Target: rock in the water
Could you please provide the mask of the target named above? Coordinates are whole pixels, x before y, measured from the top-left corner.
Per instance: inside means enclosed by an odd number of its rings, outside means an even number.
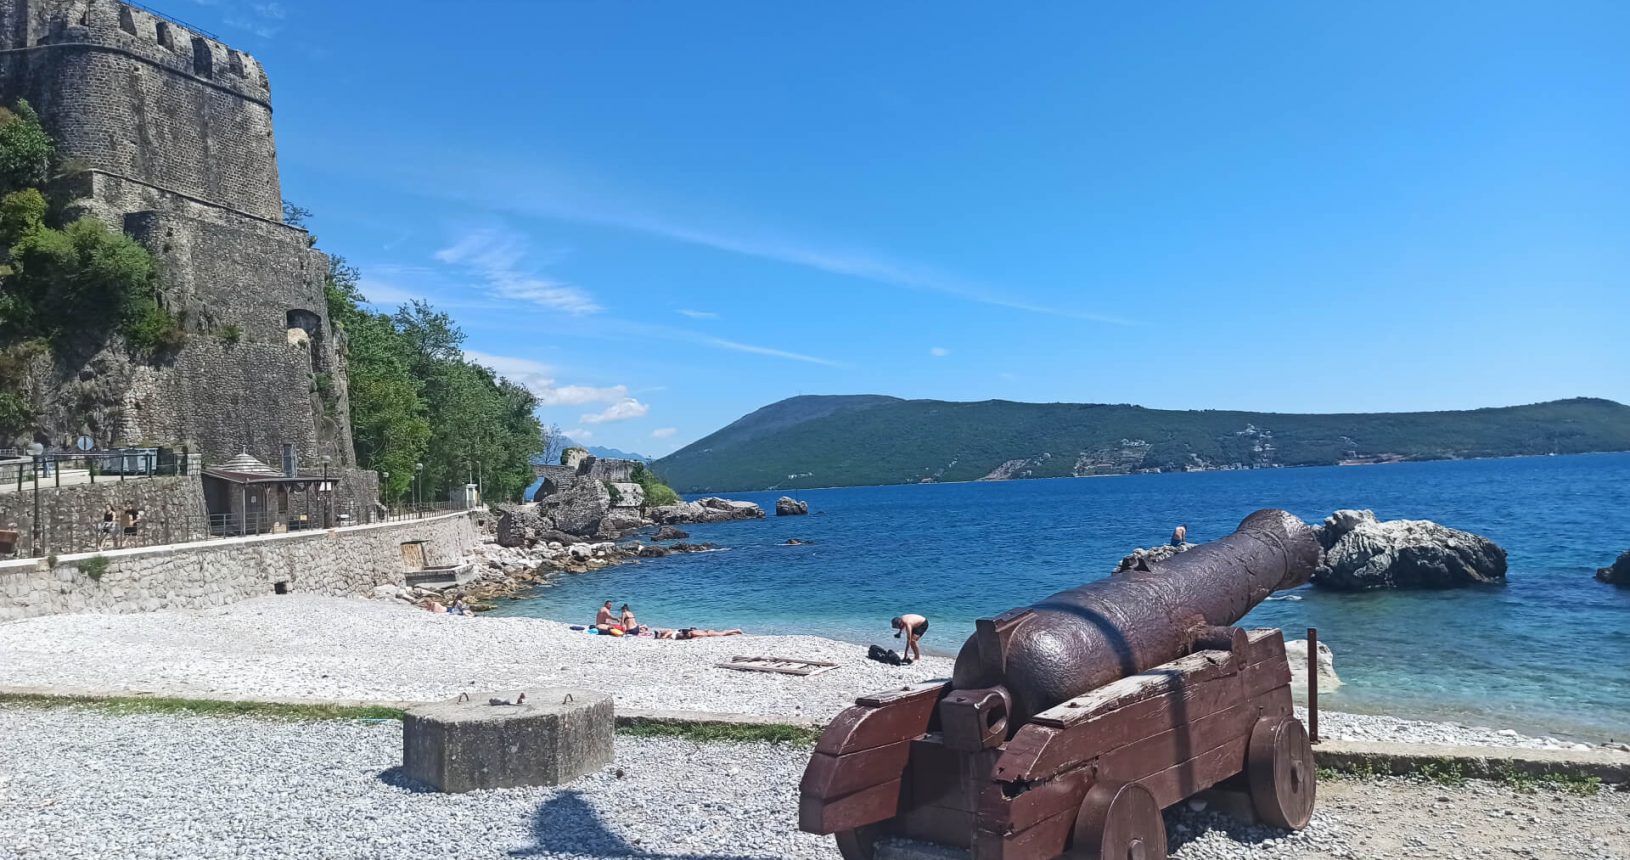
[[[1285,641],[1285,649],[1292,677],[1292,690],[1305,691],[1307,684],[1307,639]],[[1321,641],[1318,645],[1317,670],[1320,690],[1334,689],[1342,684],[1334,669],[1332,652],[1328,645]]]
[[[756,503],[728,500],[716,497],[709,497],[700,500],[653,508],[649,512],[651,519],[660,524],[710,523],[764,518],[764,512]]]
[[[512,548],[533,546],[539,541],[540,537],[554,528],[553,522],[540,513],[536,504],[512,505],[498,506],[498,515],[495,525],[495,537],[500,546]]]
[[[676,540],[682,540],[689,537],[689,533],[672,526],[665,525],[657,530],[652,539],[657,541]]]
[[[648,523],[640,514],[637,508],[613,507],[604,514],[600,521],[596,535],[605,538],[615,538],[644,527]]]
[[[776,503],[775,510],[777,516],[785,516],[806,515],[808,511],[808,502],[794,499],[783,495]]]
[[[815,543],[815,541],[793,537],[786,540],[784,544],[788,546],[810,545]]]
[[[637,556],[641,558],[657,558],[664,557],[670,554],[671,550],[668,548],[656,546],[641,546],[637,552]]]
[[[1595,577],[1602,582],[1624,587],[1630,587],[1630,549],[1617,558],[1615,562],[1610,566],[1598,569]]]
[[[1151,566],[1168,559],[1191,548],[1193,544],[1184,543],[1180,545],[1167,544],[1149,548],[1138,548],[1120,561],[1112,573],[1119,574],[1136,570],[1150,570]]]
[[[694,544],[690,543],[677,543],[670,546],[671,551],[677,553],[685,553],[706,552],[716,549],[716,545],[709,543]]]
[[[1341,510],[1327,518],[1318,533],[1325,557],[1313,577],[1314,584],[1331,589],[1353,591],[1393,588],[1450,588],[1470,585],[1504,583],[1507,570],[1506,551],[1486,538],[1423,520],[1399,520],[1381,523],[1371,511]]]

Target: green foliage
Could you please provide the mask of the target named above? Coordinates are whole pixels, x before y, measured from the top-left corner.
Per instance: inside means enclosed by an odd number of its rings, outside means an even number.
[[[1261,430],[1271,433],[1271,466],[1329,464],[1351,459],[1479,457],[1630,450],[1630,407],[1599,399],[1576,399],[1521,406],[1455,412],[1321,415],[1159,410],[1127,405],[1018,403],[1005,401],[966,403],[869,397],[799,397],[765,407],[653,464],[678,490],[690,492],[976,480],[1008,460],[1024,459],[1029,477],[1071,476],[1081,455],[1115,462],[1106,472],[1176,470],[1201,462],[1213,468],[1256,464]],[[1112,457],[1129,451],[1130,461],[1116,463]]]
[[[20,434],[33,426],[34,414],[30,404],[21,396],[9,391],[0,391],[0,436]]]
[[[44,129],[36,113],[26,101],[19,100],[11,111],[0,107],[0,193],[41,186],[49,179],[54,152],[53,141]]]
[[[660,507],[675,504],[680,501],[679,495],[642,463],[636,463],[631,473],[631,477],[635,483],[640,484],[644,492],[644,504],[645,508]]]
[[[619,719],[618,733],[635,737],[673,737],[700,743],[784,743],[802,746],[813,746],[819,737],[820,731],[812,727],[787,724],[738,723],[719,721],[683,721],[636,718],[628,720]]]
[[[0,693],[0,703],[40,708],[80,708],[118,715],[139,714],[168,714],[177,713],[204,716],[235,717],[246,716],[271,719],[300,720],[360,719],[365,720],[400,720],[404,714],[401,709],[378,706],[354,706],[319,704],[295,704],[233,700],[213,700],[164,697],[56,695],[16,693]]]
[[[482,482],[488,499],[515,499],[533,479],[529,460],[546,448],[544,431],[535,414],[537,401],[529,391],[464,358],[462,347],[464,335],[448,316],[419,301],[404,306],[391,316],[366,310],[357,270],[337,256],[332,261],[326,290],[331,319],[345,332],[353,436],[361,464],[391,476],[383,479],[382,495],[396,501],[410,494],[417,462],[425,464],[420,479],[424,499],[441,499],[450,488],[471,481]]]
[[[1428,781],[1447,787],[1457,787],[1463,785],[1466,781],[1466,776],[1463,769],[1459,763],[1452,760],[1424,761],[1417,770],[1419,776]]]
[[[241,326],[237,324],[227,324],[221,328],[219,335],[224,342],[231,344],[235,344],[241,341],[243,334],[243,330]]]
[[[109,561],[105,556],[95,555],[76,564],[79,571],[94,581],[99,582],[108,569]]]

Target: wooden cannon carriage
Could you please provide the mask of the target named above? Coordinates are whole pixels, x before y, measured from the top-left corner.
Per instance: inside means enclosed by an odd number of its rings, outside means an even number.
[[[952,680],[912,686],[861,698],[826,727],[801,783],[800,828],[832,835],[848,860],[872,859],[881,839],[906,838],[967,850],[971,860],[1025,860],[1066,857],[1088,860],[1156,860],[1167,856],[1162,809],[1208,788],[1227,792],[1266,823],[1299,830],[1309,822],[1315,800],[1315,774],[1308,734],[1293,714],[1288,663],[1279,630],[1245,630],[1230,626],[1275,589],[1305,583],[1319,555],[1310,528],[1282,511],[1262,511],[1249,517],[1234,534],[1144,569],[1054,595],[1040,603],[980,621],[959,655]]]

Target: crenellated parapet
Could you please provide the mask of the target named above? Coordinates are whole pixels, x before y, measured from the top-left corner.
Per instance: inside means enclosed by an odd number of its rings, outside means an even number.
[[[58,141],[59,151],[84,167],[271,220],[281,220],[281,201],[268,79],[256,59],[219,41],[152,12],[114,0],[0,0],[0,86],[6,99],[28,98]]]

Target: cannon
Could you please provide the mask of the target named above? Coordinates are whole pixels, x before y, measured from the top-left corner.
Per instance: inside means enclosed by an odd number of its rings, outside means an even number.
[[[914,840],[965,851],[970,860],[1035,860],[1064,857],[1086,860],[1156,860],[1167,856],[1162,809],[1208,789],[1230,808],[1279,827],[1301,829],[1310,821],[1317,791],[1308,733],[1294,714],[1283,638],[1278,630],[1244,630],[1233,625],[1274,591],[1306,584],[1321,557],[1314,530],[1283,510],[1261,510],[1247,517],[1233,534],[1163,560],[1053,595],[1037,603],[979,621],[957,657],[951,678],[861,697],[824,729],[800,782],[799,829],[833,836],[846,860],[873,860],[890,840]]]

